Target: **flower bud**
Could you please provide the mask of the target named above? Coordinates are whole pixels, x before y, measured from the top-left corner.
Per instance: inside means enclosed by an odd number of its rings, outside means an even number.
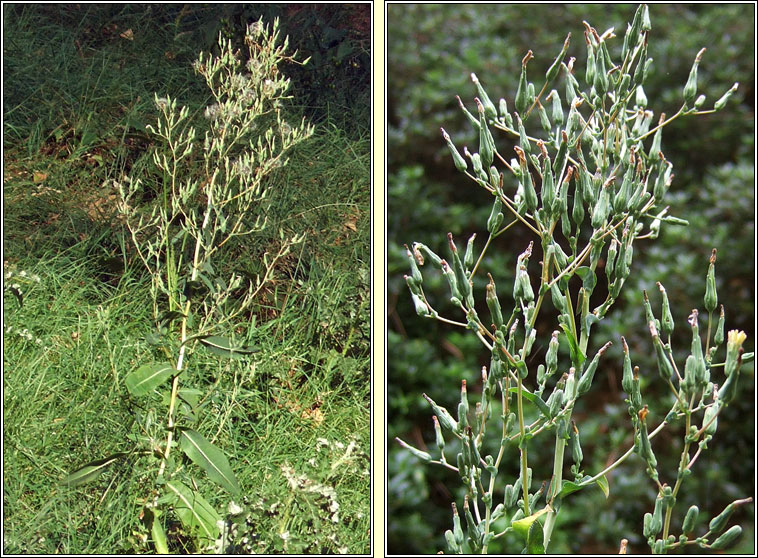
[[[399,438],[397,437],[394,439],[403,447],[411,452],[415,456],[425,462],[430,462],[432,459],[430,454],[426,452],[417,449],[411,446]]]
[[[724,339],[724,327],[725,317],[723,303],[720,308],[720,315],[717,327],[714,336],[714,346],[717,347],[723,343]]]
[[[683,91],[683,95],[685,102],[688,106],[692,106],[697,92],[697,70],[701,59],[706,49],[704,48],[698,52],[692,67],[686,84]]]
[[[716,249],[714,248],[711,255],[709,268],[707,273],[706,284],[706,291],[704,297],[704,306],[709,313],[712,313],[718,305],[718,300],[715,281],[715,273]]]
[[[596,58],[596,65],[593,83],[595,89],[600,96],[604,96],[608,89],[608,77],[607,72],[606,59],[602,51],[605,46],[605,42],[603,40],[600,44]]]
[[[642,408],[642,403],[640,386],[639,371],[639,367],[635,366],[633,370],[633,381],[632,390],[630,394],[630,408],[635,412],[639,412]]]
[[[425,257],[431,260],[434,265],[438,267],[441,267],[442,260],[437,254],[432,251],[425,245],[421,243],[415,242],[412,246],[415,255],[420,266],[424,264]]]
[[[571,33],[570,32],[564,42],[561,52],[547,71],[546,74],[546,82],[551,82],[557,75],[560,69],[560,64],[568,49],[570,42]]]
[[[422,280],[422,276],[418,267],[416,258],[406,244],[405,247],[406,251],[406,255],[409,261],[411,269],[411,276],[414,283],[421,286]]]
[[[528,109],[528,94],[527,89],[528,89],[526,73],[526,66],[529,60],[534,56],[530,49],[524,58],[523,57],[521,72],[515,100],[516,111],[522,114]]]
[[[534,300],[534,294],[526,267],[522,265],[517,272],[516,278],[514,282],[514,287],[513,296],[515,301],[524,301],[529,302]]]
[[[551,131],[551,124],[546,111],[543,105],[537,99],[537,105],[538,113],[541,125],[544,131],[549,134]]]
[[[559,95],[557,91],[553,89],[546,99],[552,100],[552,105],[551,116],[553,121],[557,126],[561,126],[564,122],[564,115]]]
[[[725,528],[728,521],[735,509],[740,506],[752,502],[752,497],[740,500],[736,500],[731,503],[718,515],[711,520],[709,524],[709,529],[713,534],[720,532]]]
[[[494,203],[489,217],[487,223],[487,229],[490,234],[495,234],[498,230],[504,219],[504,215],[501,211],[502,207],[502,202],[499,196],[497,196]]]
[[[455,299],[460,302],[464,297],[462,296],[458,286],[455,273],[449,265],[446,260],[441,260],[441,267],[443,274],[447,280],[451,290],[451,300]]]
[[[480,142],[480,146],[479,151],[483,167],[489,168],[493,161],[495,149],[494,140],[487,126],[487,118],[485,114],[485,109],[481,102],[477,97],[476,101],[480,118],[479,138]]]
[[[548,377],[555,373],[557,369],[557,364],[558,360],[557,356],[559,345],[559,341],[558,337],[559,333],[557,330],[552,333],[552,336],[548,346],[545,362],[546,368],[546,376]]]
[[[497,112],[495,107],[488,96],[478,79],[476,75],[472,72],[471,79],[477,89],[478,94],[481,100],[486,118],[490,120],[494,120],[497,116]]]
[[[662,343],[659,338],[654,321],[650,321],[648,324],[655,348],[659,374],[662,379],[667,382],[671,382],[674,372],[672,365],[665,353]]]
[[[739,537],[742,532],[742,527],[738,525],[734,525],[728,530],[714,541],[710,546],[710,549],[715,550],[719,550],[725,548],[731,544]]]
[[[498,330],[503,326],[503,318],[500,303],[496,293],[496,289],[494,281],[491,275],[488,273],[489,282],[486,288],[486,301],[492,317],[493,323]]]
[[[552,216],[555,216],[556,212],[555,190],[552,170],[549,157],[547,155],[543,161],[542,176],[542,183],[541,192],[542,206],[547,213]],[[542,146],[541,141],[539,146]]]
[[[566,162],[568,154],[568,134],[564,129],[561,133],[561,140],[558,146],[558,150],[552,167],[553,171],[556,175],[560,175]],[[570,167],[567,173],[567,179],[570,179],[572,172]]]
[[[499,117],[502,119],[506,117],[506,116],[510,116],[508,112],[507,101],[503,98],[502,97],[499,101],[498,112]]]
[[[662,295],[663,300],[662,305],[661,328],[663,334],[669,338],[674,329],[674,321],[672,316],[666,291],[662,284],[658,281],[657,285]]]
[[[455,539],[453,532],[448,529],[444,534],[446,542],[448,546],[448,551],[453,554],[456,554],[463,551],[460,545]]]
[[[560,413],[563,400],[563,390],[557,386],[551,394],[546,403],[549,409],[551,419],[555,417]]]
[[[526,207],[530,212],[534,212],[537,208],[538,203],[536,191],[534,187],[530,171],[528,169],[524,150],[517,146],[514,149],[519,157],[521,176],[519,177],[520,183],[524,190],[524,198]]]
[[[601,188],[595,205],[592,212],[592,217],[591,221],[592,227],[596,230],[601,228],[606,220],[610,211],[610,187],[613,183],[614,177],[612,176]]]
[[[592,382],[599,363],[599,360],[602,355],[612,343],[609,341],[602,347],[598,351],[593,359],[587,367],[581,377],[577,385],[577,395],[580,396],[589,391]]]
[[[647,461],[649,469],[653,474],[654,478],[657,477],[656,466],[657,468],[657,461],[653,452],[651,446],[648,436],[648,431],[645,418],[647,414],[647,404],[637,413],[640,421],[639,436],[639,455]]]
[[[467,246],[464,257],[464,266],[466,270],[470,270],[473,268],[474,260],[474,241],[476,237],[476,232],[468,239]]]
[[[640,108],[644,109],[647,105],[648,101],[643,88],[641,85],[638,85],[636,89],[635,98],[635,105]]]
[[[659,171],[654,185],[653,196],[659,202],[663,200],[673,177],[671,173],[673,166],[670,162],[664,160],[659,167]]]
[[[688,510],[683,521],[682,529],[682,533],[687,536],[693,532],[696,524],[699,511],[698,506],[692,505]]]
[[[470,113],[459,96],[455,95],[457,100],[460,108],[463,112],[466,117],[478,132],[480,126],[479,119]]]
[[[616,239],[612,239],[608,251],[605,267],[605,271],[608,278],[609,282],[612,280],[613,274],[615,267],[615,262],[618,251],[619,243]]]
[[[634,387],[634,381],[631,362],[628,345],[623,335],[621,338],[624,355],[623,364],[622,387],[627,394],[632,394]]]
[[[714,106],[714,110],[718,111],[724,107],[726,103],[733,93],[737,90],[739,84],[737,81],[724,95],[715,102]]]
[[[580,443],[579,433],[574,421],[572,419],[571,423],[570,436],[570,441],[573,461],[578,465],[580,464],[583,459],[583,454]]]
[[[441,407],[434,402],[431,398],[424,393],[422,395],[430,404],[442,427],[446,430],[452,432],[458,432],[458,424],[444,407]]]
[[[567,104],[571,106],[575,99],[578,98],[577,89],[579,89],[578,84],[575,77],[572,75],[571,71],[565,63],[561,63],[561,67],[564,71],[566,77],[565,82],[565,96]]]
[[[627,210],[632,192],[631,190],[634,172],[634,165],[629,165],[623,177],[621,186],[613,199],[613,209],[616,214],[620,214]]]
[[[460,402],[458,406],[458,424],[459,430],[464,429],[468,427],[468,414],[469,408],[467,396],[466,380],[462,380],[461,393],[461,397]]]
[[[738,372],[738,363],[742,350],[742,345],[746,339],[746,335],[743,331],[735,330],[731,330],[728,332],[727,343],[727,350],[725,366],[725,373],[728,377]]]
[[[467,298],[471,295],[472,291],[471,285],[462,262],[459,255],[451,233],[448,233],[449,248],[453,261],[453,269],[458,289],[463,298]]]
[[[718,424],[718,415],[722,407],[722,402],[718,399],[706,408],[703,419],[702,427],[707,435],[713,436],[716,432]]]
[[[463,156],[462,157],[453,143],[448,133],[442,128],[441,129],[444,140],[445,140],[452,155],[456,169],[461,172],[465,172],[467,168],[467,164]]]

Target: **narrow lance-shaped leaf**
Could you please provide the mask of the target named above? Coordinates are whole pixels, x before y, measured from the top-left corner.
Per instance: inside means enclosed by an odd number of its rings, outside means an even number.
[[[197,432],[191,429],[181,429],[181,449],[194,463],[203,469],[211,480],[234,495],[239,494],[240,488],[235,476],[224,453],[212,444]]]
[[[61,484],[69,487],[73,487],[81,485],[96,479],[104,469],[119,459],[129,454],[125,452],[120,452],[105,458],[89,462],[64,478]]]
[[[177,371],[171,363],[152,363],[140,367],[136,370],[128,374],[124,380],[129,393],[134,396],[141,396],[147,394],[177,373]]]
[[[199,339],[200,343],[213,352],[222,356],[233,358],[241,358],[245,356],[260,351],[256,346],[238,346],[234,344],[230,338],[221,336],[209,336]]]
[[[219,536],[218,522],[222,519],[212,506],[199,494],[182,483],[169,481],[165,486],[179,498],[174,508],[182,523],[189,531],[193,532],[203,539],[214,540]]]

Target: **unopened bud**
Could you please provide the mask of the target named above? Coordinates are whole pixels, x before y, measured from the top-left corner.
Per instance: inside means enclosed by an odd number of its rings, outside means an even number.
[[[475,85],[486,115],[487,119],[492,120],[496,118],[497,114],[496,108],[488,96],[478,79],[476,75],[473,72],[471,75],[471,80]]]
[[[728,100],[737,89],[739,84],[740,83],[734,83],[734,85],[720,98],[715,102],[714,106],[714,110],[719,110],[723,108]]]
[[[686,105],[692,106],[694,100],[697,93],[697,70],[701,59],[706,49],[702,48],[698,53],[689,74],[688,80],[683,91],[683,95]]]
[[[706,290],[704,298],[704,305],[708,312],[710,313],[714,311],[718,304],[718,299],[716,290],[715,273],[716,249],[714,248],[710,259],[710,263],[707,274],[706,283]]]
[[[445,140],[452,155],[456,169],[461,172],[465,172],[467,168],[467,164],[464,158],[458,151],[456,147],[453,143],[448,133],[442,128],[441,129],[444,140]]]
[[[411,452],[415,456],[425,462],[430,462],[432,459],[430,454],[426,452],[417,449],[411,446],[399,438],[396,437],[395,440],[403,447]]]

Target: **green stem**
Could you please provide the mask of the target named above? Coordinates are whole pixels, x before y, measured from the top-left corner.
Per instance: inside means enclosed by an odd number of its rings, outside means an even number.
[[[550,494],[548,496],[548,501],[551,509],[547,512],[543,529],[544,546],[546,553],[549,545],[557,514],[552,505],[555,498],[560,492],[562,481],[562,476],[563,464],[566,440],[556,434],[556,439],[554,455],[553,474],[553,478],[551,484]]]
[[[525,429],[523,412],[522,381],[519,374],[517,388],[517,409],[519,422],[520,434],[521,438],[519,443],[521,467],[522,487],[524,506],[524,513],[525,517],[530,516],[529,503],[529,498],[527,472],[527,451],[525,439]]]

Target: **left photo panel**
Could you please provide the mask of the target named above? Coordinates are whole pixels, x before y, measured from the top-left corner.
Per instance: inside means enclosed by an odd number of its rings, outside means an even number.
[[[3,4],[3,487],[3,554],[372,554],[371,321],[372,3],[341,4]]]

